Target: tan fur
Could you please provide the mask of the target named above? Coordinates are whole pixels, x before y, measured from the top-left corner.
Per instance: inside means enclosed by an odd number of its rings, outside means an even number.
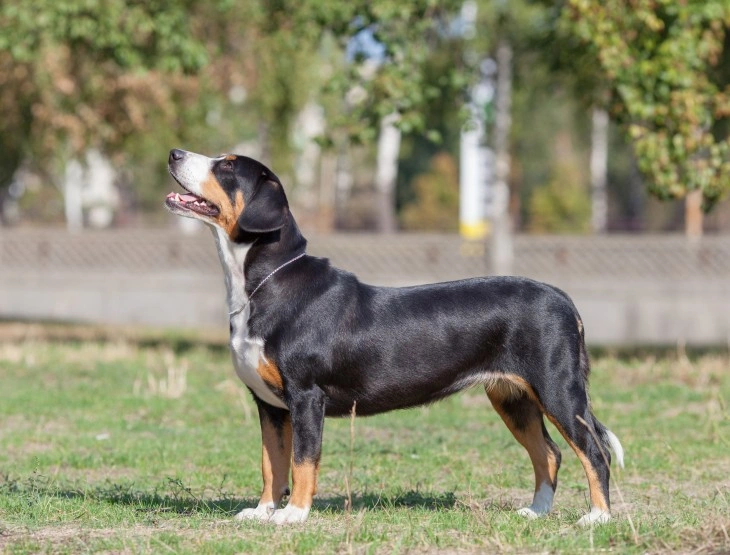
[[[262,438],[262,461],[263,489],[260,500],[261,504],[272,502],[277,507],[288,488],[292,445],[292,434],[291,419],[287,417],[280,435],[274,426],[265,418],[261,420]]]
[[[276,364],[270,361],[261,360],[258,365],[257,372],[264,382],[271,387],[280,391],[283,390],[283,383],[281,375]]]
[[[233,203],[226,192],[222,188],[214,175],[211,172],[208,177],[201,185],[202,195],[206,200],[216,205],[219,209],[219,214],[215,218],[218,225],[223,228],[232,239],[235,238],[238,219],[245,207],[242,191],[237,191],[235,199]]]
[[[609,509],[609,505],[603,493],[600,481],[593,465],[583,451],[576,446],[556,420],[548,415],[550,420],[560,432],[576,454],[583,466],[589,485],[589,492],[592,506],[608,513]]]
[[[319,462],[305,461],[301,463],[294,462],[292,471],[293,485],[293,489],[289,504],[299,508],[306,508],[311,507],[313,497],[316,493],[317,489],[317,479],[319,467]]]
[[[509,399],[502,396],[497,392],[493,390],[487,392],[490,400],[495,410],[500,416],[519,443],[527,450],[533,465],[535,476],[535,493],[539,490],[543,483],[548,483],[554,488],[557,482],[558,465],[556,455],[550,447],[542,432],[542,413],[535,407],[534,413],[527,427],[523,429],[518,429],[507,412],[503,410],[502,403]]]
[[[493,392],[496,396],[505,400],[519,396],[522,392],[526,392],[531,399],[537,398],[531,386],[523,379],[517,376],[510,374],[491,374],[484,383],[484,387],[488,394]]]

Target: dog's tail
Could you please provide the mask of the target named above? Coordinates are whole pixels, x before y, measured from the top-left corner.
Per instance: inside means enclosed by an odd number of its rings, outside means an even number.
[[[617,436],[603,425],[591,412],[594,428],[603,448],[612,451],[615,455],[616,461],[622,469],[624,466],[624,450]],[[579,328],[580,338],[579,365],[581,370],[582,376],[585,381],[587,390],[588,377],[590,373],[590,364],[584,337],[584,331],[582,322],[576,311],[576,316]]]
[[[613,451],[615,455],[616,461],[622,469],[624,466],[624,450],[617,436],[603,425],[595,416],[591,414],[593,421],[594,428],[596,431],[597,435],[605,449]]]

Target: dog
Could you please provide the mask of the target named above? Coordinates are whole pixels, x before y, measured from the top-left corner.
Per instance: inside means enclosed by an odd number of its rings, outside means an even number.
[[[623,467],[623,449],[617,437],[594,417],[588,395],[589,364],[582,321],[571,299],[556,287],[521,277],[488,277],[402,288],[375,287],[361,283],[354,274],[333,267],[327,259],[306,255],[307,243],[292,216],[282,183],[268,167],[246,156],[226,155],[213,158],[175,148],[169,153],[168,171],[185,192],[167,194],[165,205],[172,213],[201,220],[212,229],[225,277],[230,325],[230,345],[236,373],[253,394],[259,413],[262,438],[263,490],[257,507],[243,509],[235,518],[268,521],[278,524],[305,522],[316,491],[325,416],[364,415],[427,404],[472,386],[483,385],[494,408],[519,443],[527,450],[534,468],[535,488],[532,504],[518,512],[531,519],[551,511],[562,454],[547,432],[543,416],[553,423],[582,462],[588,481],[591,509],[577,524],[605,523],[610,519],[609,484],[611,449]],[[287,504],[280,508],[283,497],[289,496]]]

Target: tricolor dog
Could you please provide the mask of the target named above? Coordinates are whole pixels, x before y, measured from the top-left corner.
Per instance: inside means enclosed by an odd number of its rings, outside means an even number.
[[[530,519],[551,511],[562,454],[545,429],[544,416],[557,428],[581,461],[588,479],[591,510],[578,521],[582,525],[609,520],[610,447],[621,465],[623,452],[619,439],[593,416],[587,391],[589,367],[581,319],[569,296],[551,286],[521,277],[487,277],[405,288],[377,287],[361,283],[355,275],[333,267],[327,259],[306,255],[306,243],[291,213],[281,182],[267,167],[250,158],[230,154],[214,158],[176,149],[169,154],[169,171],[186,193],[169,193],[165,205],[175,214],[201,220],[212,228],[225,276],[230,323],[230,343],[236,372],[255,397],[261,424],[263,489],[258,506],[242,510],[235,518],[265,520],[280,524],[306,521],[316,491],[325,416],[348,416],[355,403],[357,415],[368,415],[430,403],[474,385],[484,386],[491,403],[518,442],[526,449],[534,467],[535,485],[533,504],[518,511]],[[286,506],[279,508],[283,497],[289,495]]]

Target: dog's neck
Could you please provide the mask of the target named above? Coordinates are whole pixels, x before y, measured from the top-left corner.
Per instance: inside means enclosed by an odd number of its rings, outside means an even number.
[[[217,249],[223,270],[226,289],[227,301],[229,312],[237,309],[245,305],[248,299],[246,291],[246,279],[244,269],[246,257],[253,243],[233,243],[225,231],[217,227],[212,227]]]
[[[251,246],[246,257],[244,266],[246,279],[246,287],[248,294],[268,275],[277,268],[295,258],[306,250],[307,241],[302,235],[293,217],[289,214],[283,227],[276,231],[258,235]]]
[[[224,274],[229,312],[238,310],[248,302],[248,297],[261,281],[275,269],[306,251],[307,242],[301,233],[292,215],[288,214],[286,223],[281,229],[271,233],[259,234],[241,233],[233,242],[224,230],[213,226],[213,233]]]

